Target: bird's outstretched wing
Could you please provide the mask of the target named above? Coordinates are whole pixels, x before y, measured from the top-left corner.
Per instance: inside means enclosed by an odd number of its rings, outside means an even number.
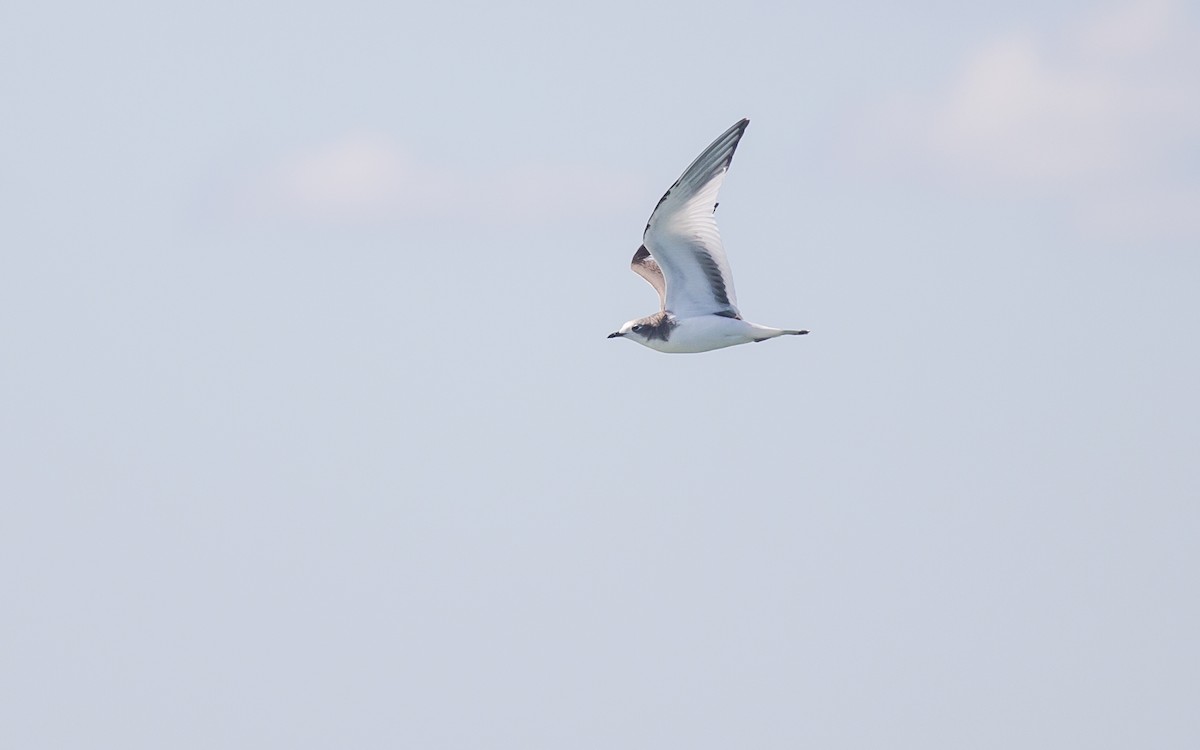
[[[633,268],[659,291],[665,309],[680,317],[708,314],[720,314],[739,318],[731,271],[722,244],[714,215],[718,192],[749,119],[743,119],[729,129],[702,152],[659,201],[646,226],[643,246],[651,257],[640,258],[642,248],[634,255]]]

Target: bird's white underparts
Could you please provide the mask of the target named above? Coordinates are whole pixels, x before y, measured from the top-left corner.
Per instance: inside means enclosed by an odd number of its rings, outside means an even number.
[[[804,335],[809,331],[773,328],[745,321],[738,310],[731,271],[714,217],[718,193],[749,119],[742,119],[709,145],[660,199],[644,229],[643,242],[632,258],[632,269],[654,287],[660,298],[660,312],[627,322],[608,338],[623,337],[664,353],[696,353],[788,335]]]

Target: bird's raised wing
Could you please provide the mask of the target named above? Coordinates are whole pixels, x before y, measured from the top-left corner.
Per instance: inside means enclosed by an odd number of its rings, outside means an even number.
[[[660,302],[660,310],[666,310],[666,283],[661,268],[643,244],[635,253],[631,262],[632,270],[652,285],[659,294]]]
[[[652,257],[644,259],[639,268],[638,254],[634,258],[634,269],[659,290],[664,309],[680,317],[716,313],[739,318],[731,271],[722,244],[714,215],[718,192],[749,119],[743,119],[729,129],[702,152],[660,200],[649,220],[644,233],[644,246]],[[660,280],[656,283],[644,260],[655,262]],[[660,286],[665,281],[665,290]]]

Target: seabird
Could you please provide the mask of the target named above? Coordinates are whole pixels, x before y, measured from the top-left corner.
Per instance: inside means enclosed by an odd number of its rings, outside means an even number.
[[[714,216],[718,192],[749,120],[742,119],[709,145],[660,199],[644,229],[643,242],[632,257],[632,270],[652,285],[660,297],[660,312],[629,321],[607,338],[623,337],[664,353],[695,353],[787,335],[805,335],[809,331],[772,328],[745,321],[738,310],[732,276]]]

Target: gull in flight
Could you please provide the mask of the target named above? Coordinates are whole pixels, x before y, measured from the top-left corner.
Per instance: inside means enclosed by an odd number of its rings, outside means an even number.
[[[646,225],[642,244],[632,258],[632,270],[652,285],[660,296],[660,312],[627,322],[607,338],[623,337],[665,353],[695,353],[751,342],[758,342],[784,335],[804,335],[809,331],[772,328],[745,321],[738,310],[731,271],[714,217],[718,192],[749,119],[742,119],[709,145],[662,197]]]

